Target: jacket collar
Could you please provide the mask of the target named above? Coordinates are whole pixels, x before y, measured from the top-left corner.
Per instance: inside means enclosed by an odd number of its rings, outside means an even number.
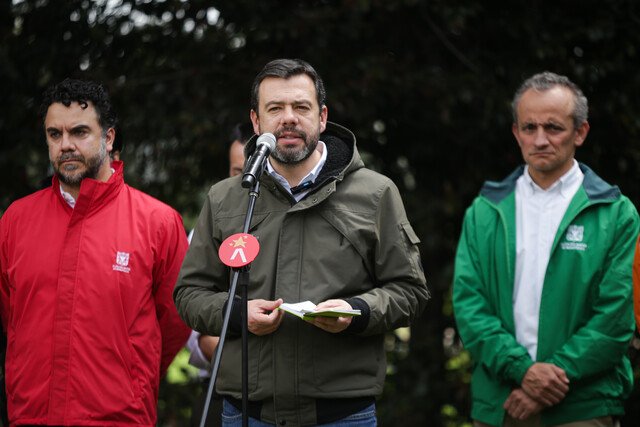
[[[608,183],[601,178],[591,169],[583,163],[579,163],[579,166],[584,175],[582,186],[590,202],[600,201],[599,202],[615,201],[621,197],[621,193],[618,187]],[[498,204],[510,194],[514,192],[517,180],[524,172],[525,168],[523,164],[502,181],[489,181],[485,182],[479,194],[494,203]]]
[[[324,166],[315,181],[310,193],[330,181],[342,181],[346,175],[365,166],[359,154],[356,145],[356,140],[355,136],[351,131],[344,127],[332,122],[328,122],[324,132],[320,135],[320,139],[326,144],[328,153],[327,159]],[[248,158],[255,151],[258,135],[253,135],[245,145],[245,157]],[[266,179],[271,180],[270,174],[263,174],[261,180]]]
[[[117,196],[124,185],[124,179],[123,175],[124,167],[122,161],[112,161],[111,166],[114,171],[110,178],[105,182],[94,180],[96,179],[86,178],[82,180],[78,197],[76,200],[75,208],[71,209],[60,193],[60,182],[58,176],[54,175],[52,182],[52,188],[59,198],[60,202],[67,208],[78,214],[84,214],[92,212],[99,209]]]
[[[321,138],[327,146],[328,152],[328,158],[316,182],[319,183],[334,179],[341,181],[347,174],[365,166],[357,150],[355,135],[346,128],[328,121],[325,131],[322,133]]]

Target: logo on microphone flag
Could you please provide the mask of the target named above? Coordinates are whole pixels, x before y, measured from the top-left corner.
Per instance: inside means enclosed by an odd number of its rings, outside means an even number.
[[[246,266],[254,260],[258,254],[259,250],[259,244],[256,238],[250,234],[242,233],[237,233],[225,239],[220,247],[218,252],[220,260],[226,265],[230,267],[235,268]]]

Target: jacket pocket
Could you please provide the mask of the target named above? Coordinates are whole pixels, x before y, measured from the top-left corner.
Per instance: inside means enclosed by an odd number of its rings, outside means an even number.
[[[220,392],[227,394],[231,394],[237,398],[241,398],[242,381],[242,340],[239,338],[227,339],[224,346],[216,388]],[[260,368],[261,362],[264,362],[263,346],[264,338],[258,337],[249,337],[248,344],[248,355],[249,353],[248,368],[249,373],[248,380],[249,393],[255,392],[259,386]]]
[[[240,215],[226,216],[220,216],[215,218],[216,224],[221,233],[221,239],[223,240],[232,235],[238,233],[242,233],[244,225],[245,214]],[[251,222],[248,233],[252,233],[259,229],[260,227],[271,214],[267,212],[265,213],[254,213]]]
[[[270,213],[254,213],[249,229],[249,233],[257,229],[260,224],[267,219],[270,215]],[[240,229],[239,232],[241,231]]]
[[[424,273],[423,272],[422,263],[419,250],[417,245],[421,242],[419,238],[413,229],[409,222],[403,222],[399,225],[405,238],[405,248],[406,256],[410,263],[413,276],[416,277]]]
[[[404,232],[409,241],[412,245],[416,245],[420,243],[421,242],[419,238],[413,229],[409,222],[404,222],[399,225]]]
[[[386,368],[386,360],[382,344],[383,336],[379,335],[364,337],[347,334],[332,334],[319,330],[312,333],[312,340],[313,375],[316,390],[323,395],[342,393],[346,396],[355,391],[371,394],[376,394],[384,379]]]

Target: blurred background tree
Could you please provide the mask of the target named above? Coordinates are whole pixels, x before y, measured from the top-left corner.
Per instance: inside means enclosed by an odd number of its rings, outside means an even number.
[[[325,79],[330,119],[353,129],[367,165],[393,178],[402,192],[409,216],[422,242],[421,247],[433,299],[424,315],[410,330],[388,335],[390,366],[386,389],[379,403],[380,424],[384,426],[464,425],[469,422],[469,359],[456,334],[450,298],[453,259],[463,214],[484,180],[502,178],[522,161],[511,133],[510,97],[523,78],[546,69],[567,75],[581,86],[591,102],[591,134],[577,156],[636,202],[640,201],[640,106],[636,98],[640,90],[640,5],[632,0],[593,0],[549,2],[538,0],[489,1],[471,0],[294,0],[264,1],[236,0],[8,0],[0,3],[0,213],[14,200],[33,191],[49,170],[43,131],[36,111],[45,87],[66,77],[98,79],[108,86],[120,117],[119,131],[125,140],[126,181],[179,209],[188,228],[193,224],[209,185],[226,176],[229,132],[234,124],[248,119],[250,83],[265,63],[277,57],[300,57],[311,63]],[[163,381],[159,425],[185,425],[194,385],[182,380]],[[638,390],[629,400],[624,426],[633,426],[640,417]],[[635,347],[629,348],[637,371]]]

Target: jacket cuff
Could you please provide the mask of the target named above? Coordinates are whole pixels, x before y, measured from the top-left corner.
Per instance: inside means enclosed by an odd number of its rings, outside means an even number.
[[[360,316],[353,316],[350,325],[343,331],[346,333],[355,334],[360,333],[364,331],[368,325],[370,316],[370,309],[368,305],[364,300],[360,298],[355,297],[351,298],[345,299],[346,302],[350,304],[353,309],[359,309],[361,313]]]
[[[241,298],[237,297],[234,297],[232,310],[229,321],[227,334],[229,338],[234,338],[240,337],[242,333],[241,330],[242,326],[241,315]],[[227,300],[223,306],[223,313],[226,313],[226,311],[229,300]]]
[[[507,376],[517,384],[520,386],[525,375],[528,370],[534,363],[527,355],[517,359],[512,363],[510,365],[506,372]]]

